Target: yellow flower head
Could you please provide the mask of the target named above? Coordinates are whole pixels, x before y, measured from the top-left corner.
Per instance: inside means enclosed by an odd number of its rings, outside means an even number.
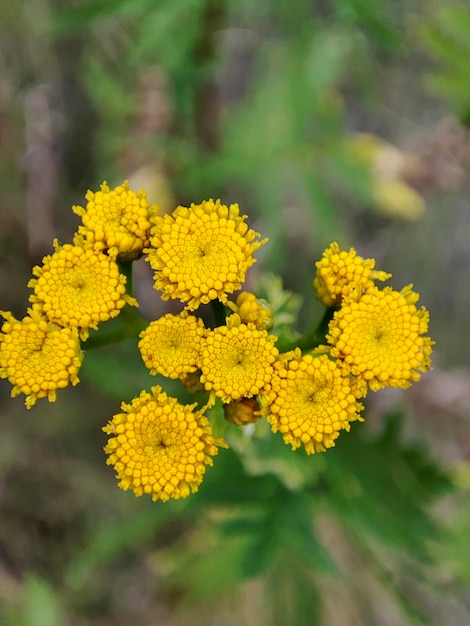
[[[11,313],[0,311],[5,320],[0,335],[0,378],[7,378],[13,386],[11,394],[13,398],[21,393],[26,395],[25,403],[28,410],[36,403],[37,399],[47,397],[50,402],[56,401],[56,390],[65,387],[69,384],[75,385],[79,382],[78,373],[83,359],[77,329],[71,328],[61,328],[45,320],[37,313],[32,311],[19,322]]]
[[[273,310],[266,300],[257,298],[254,293],[243,291],[238,295],[235,303],[228,301],[227,304],[234,312],[238,314],[242,322],[247,324],[252,322],[258,329],[265,330],[270,330],[273,325]]]
[[[242,399],[225,404],[224,405],[224,416],[227,421],[229,421],[238,426],[242,426],[250,423],[254,423],[260,419],[261,415],[260,406],[256,398],[242,398]]]
[[[116,257],[120,260],[130,261],[141,255],[143,248],[149,244],[150,223],[149,218],[157,213],[158,205],[149,205],[146,196],[146,192],[141,190],[138,194],[131,190],[127,182],[111,190],[105,181],[98,192],[88,191],[86,195],[86,208],[79,206],[72,206],[73,211],[81,217],[83,226],[79,226],[78,233],[74,239],[74,243],[96,251],[106,251],[111,256]]]
[[[250,398],[256,395],[269,384],[273,373],[273,364],[278,354],[278,350],[274,345],[277,337],[270,335],[265,331],[259,330],[252,324],[241,324],[238,315],[233,315],[227,319],[227,326],[218,327],[209,332],[202,350],[201,365],[202,374],[201,379],[206,389],[211,391],[213,396],[220,397],[226,403],[246,397]]]
[[[333,242],[324,252],[322,257],[316,264],[317,271],[313,286],[320,301],[327,307],[339,307],[346,296],[353,297],[357,300],[370,288],[374,286],[374,280],[384,281],[392,276],[383,271],[374,270],[375,259],[363,259],[358,256],[354,248],[350,248],[349,252],[340,249],[337,243]]]
[[[179,315],[168,314],[150,323],[148,327],[139,335],[141,339],[138,346],[145,364],[152,374],[159,374],[171,378],[179,378],[196,371],[199,366],[199,359],[203,341],[206,331],[202,319],[184,312]]]
[[[218,298],[223,302],[227,302],[227,295],[241,288],[247,271],[256,261],[252,254],[268,240],[256,241],[259,234],[249,228],[245,223],[246,216],[239,216],[239,207],[236,203],[226,207],[219,201],[208,200],[197,205],[193,204],[188,208],[180,206],[176,208],[172,215],[155,216],[151,232],[151,248],[146,249],[147,259],[155,272],[155,289],[162,291],[162,300],[177,299],[188,303],[187,308],[193,310]]]
[[[98,324],[117,316],[126,303],[137,305],[136,301],[125,293],[126,277],[120,274],[117,263],[109,256],[69,244],[60,247],[56,239],[54,245],[56,250],[54,254],[44,257],[42,266],[33,267],[34,278],[29,281],[28,286],[34,288],[34,294],[29,297],[34,309],[42,312],[47,319],[63,327],[79,328],[81,340],[86,340],[89,334],[88,328],[97,329]]]
[[[149,493],[154,501],[184,498],[197,491],[203,479],[207,465],[213,465],[212,457],[218,453],[218,447],[228,447],[223,439],[214,438],[207,418],[200,412],[194,411],[195,405],[182,405],[174,398],[168,396],[158,385],[151,389],[152,394],[144,391],[129,404],[122,403],[121,407],[122,413],[117,414],[102,430],[111,437],[104,449],[108,455],[107,464],[114,466],[119,485],[124,490],[131,490],[138,496]]]
[[[419,298],[410,285],[400,292],[396,291],[389,287],[380,290],[376,287],[368,291],[359,301],[346,301],[330,322],[327,339],[332,346],[331,355],[343,360],[349,367],[353,375],[366,381],[371,389],[375,391],[386,386],[406,388],[414,381],[419,380],[421,372],[427,371],[430,367],[430,357],[433,343],[429,337],[422,337],[428,331],[429,315],[425,308],[417,309],[415,304]]]
[[[276,363],[276,372],[273,378],[270,391],[262,397],[266,406],[264,410],[273,432],[281,432],[285,443],[295,450],[303,444],[308,455],[323,451],[333,446],[342,429],[349,431],[351,421],[357,420],[364,421],[358,413],[363,407],[358,401],[351,387],[348,372],[341,363],[330,360],[327,355],[302,355],[297,348],[288,360],[281,358]]]

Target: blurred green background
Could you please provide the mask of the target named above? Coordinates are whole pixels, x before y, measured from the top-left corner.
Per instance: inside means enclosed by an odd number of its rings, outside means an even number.
[[[52,250],[52,238],[70,242],[78,222],[70,208],[105,179],[112,187],[126,179],[166,210],[210,197],[239,203],[251,226],[270,238],[247,282],[275,298],[292,314],[299,306],[298,331],[310,331],[322,313],[311,288],[315,262],[333,239],[377,260],[377,268],[392,272],[396,290],[412,282],[431,313],[431,335],[436,341],[432,371],[409,391],[384,390],[367,399],[366,424],[355,424],[328,453],[308,458],[300,451],[292,453],[277,436],[225,426],[232,448],[219,453],[197,496],[161,505],[119,490],[104,457],[102,427],[121,404],[155,382],[145,370],[133,341],[87,353],[78,388],[64,390],[53,405],[43,402],[26,412],[20,398],[10,400],[10,384],[0,380],[0,623],[15,626],[93,625],[394,626],[410,624],[464,625],[470,623],[470,288],[469,204],[470,140],[470,12],[467,3],[418,0],[85,0],[1,0],[0,15],[0,308],[22,316],[26,310],[31,266]],[[143,315],[152,320],[164,312],[146,263],[135,263],[135,293]],[[177,386],[164,385],[170,393],[182,394]]]

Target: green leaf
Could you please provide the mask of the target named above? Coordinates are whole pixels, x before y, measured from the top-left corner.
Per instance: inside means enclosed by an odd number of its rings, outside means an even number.
[[[202,554],[195,552],[186,556],[179,565],[176,572],[170,579],[170,583],[174,582],[179,585],[184,584],[190,600],[209,600],[213,598],[220,599],[220,595],[227,592],[243,581],[243,560],[246,553],[249,540],[246,536],[235,536],[227,539],[206,550]]]
[[[61,10],[57,11],[52,20],[52,27],[56,32],[61,33],[73,32],[88,26],[97,20],[118,15],[126,15],[133,14],[142,7],[149,6],[149,0],[89,0]]]
[[[467,6],[459,5],[447,6],[440,4],[436,4],[427,21],[423,23],[420,21],[416,28],[417,35],[423,49],[436,59],[436,68],[425,76],[426,83],[432,90],[450,101],[464,121],[470,110],[470,66],[468,62],[470,55],[470,13]]]
[[[264,475],[257,477],[249,476],[246,472],[236,453],[232,449],[220,450],[214,461],[214,467],[208,471],[198,492],[197,498],[200,506],[209,504],[218,506],[223,505],[249,504],[256,502],[269,500],[276,493],[279,483],[275,477],[268,475]]]
[[[401,416],[391,416],[384,432],[376,439],[367,438],[360,433],[360,429],[354,425],[350,434],[340,439],[334,451],[330,452],[330,463],[325,474],[331,494],[327,502],[344,523],[360,535],[380,542],[393,548],[396,555],[410,555],[423,561],[430,560],[429,547],[430,541],[438,539],[442,533],[441,527],[433,517],[427,507],[451,487],[450,480],[424,448],[409,444],[405,446],[401,440]]]
[[[80,553],[70,564],[65,574],[66,584],[72,589],[78,589],[90,580],[98,567],[110,564],[117,559],[127,550],[135,550],[149,539],[165,524],[169,522],[173,523],[185,514],[188,501],[180,501],[162,504],[149,501],[142,503],[140,511],[136,510],[135,499],[129,494],[132,499],[129,514],[114,522],[97,526],[96,530],[90,534],[85,545],[81,548]]]
[[[277,520],[280,527],[281,540],[285,549],[290,550],[303,563],[314,571],[326,575],[338,574],[336,565],[318,538],[314,524],[315,500],[309,493],[290,493],[286,491],[284,500]]]
[[[50,584],[40,577],[30,573],[26,578],[23,585],[22,606],[22,612],[25,626],[60,626],[63,622],[63,617],[60,605],[59,595]]]

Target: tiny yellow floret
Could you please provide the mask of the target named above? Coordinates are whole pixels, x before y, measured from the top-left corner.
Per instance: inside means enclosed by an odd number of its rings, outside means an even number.
[[[243,290],[237,297],[235,303],[228,301],[226,303],[232,311],[238,314],[242,322],[246,324],[251,323],[261,330],[270,330],[273,326],[273,311],[271,306],[266,300],[257,298],[255,294]]]
[[[364,259],[359,256],[354,248],[350,248],[349,252],[341,249],[337,243],[333,242],[324,252],[322,257],[316,264],[317,270],[313,285],[319,300],[327,307],[339,307],[343,299],[347,297],[352,297],[358,300],[369,288],[374,287],[374,280],[384,281],[392,276],[384,271],[374,270],[375,264],[375,259]]]
[[[56,401],[56,390],[79,382],[78,374],[83,356],[80,347],[77,328],[62,328],[47,321],[33,310],[19,322],[10,312],[0,311],[1,315],[5,318],[0,335],[0,378],[7,378],[13,386],[11,396],[14,397],[22,393],[26,396],[25,405],[29,409],[36,403],[37,399],[47,397],[50,402]]]
[[[102,430],[111,437],[104,449],[108,456],[107,465],[113,465],[120,488],[124,490],[132,490],[137,497],[148,493],[154,501],[184,498],[197,491],[203,479],[207,465],[213,466],[213,456],[217,455],[219,447],[228,447],[223,439],[214,438],[208,420],[201,412],[195,410],[196,404],[182,405],[174,398],[168,396],[158,385],[151,388],[151,393],[144,391],[129,404],[122,403],[121,407],[122,413],[117,414]]]
[[[106,182],[102,183],[99,191],[95,192],[89,190],[85,196],[87,201],[86,207],[72,206],[73,211],[82,218],[82,222],[74,239],[75,244],[100,252],[106,252],[111,256],[123,261],[130,261],[140,257],[144,248],[149,245],[150,225],[150,217],[155,216],[159,209],[157,205],[149,205],[146,196],[146,192],[142,190],[138,194],[130,189],[127,181],[111,190]]]
[[[253,397],[269,385],[273,372],[273,364],[278,355],[278,351],[274,344],[277,338],[266,331],[259,330],[252,324],[244,324],[234,325],[229,317],[226,326],[220,326],[209,332],[202,349],[201,366],[201,381],[213,395],[221,398],[225,402]],[[240,318],[236,314],[231,318]]]
[[[140,334],[140,340],[138,346],[144,363],[153,375],[159,374],[174,379],[181,378],[198,370],[203,341],[206,331],[202,320],[184,311],[179,315],[168,314],[150,323],[148,327]]]
[[[155,271],[155,289],[162,291],[162,300],[177,299],[185,303],[190,311],[217,299],[225,303],[228,295],[240,289],[248,270],[256,261],[252,254],[268,240],[257,241],[258,233],[250,229],[245,222],[246,216],[240,216],[238,204],[226,206],[219,201],[208,200],[198,204],[192,204],[189,208],[178,206],[171,215],[156,216],[152,220],[150,247],[145,250],[147,260]]]
[[[399,292],[387,287],[382,290],[375,287],[362,296],[359,302],[352,300],[346,301],[330,322],[327,338],[332,347],[331,355],[346,362],[353,376],[365,381],[371,390],[375,391],[386,386],[406,388],[414,381],[419,380],[422,372],[429,370],[433,341],[428,337],[423,336],[428,330],[429,314],[425,307],[418,310],[415,304],[419,298],[410,285]]]
[[[55,239],[54,244],[56,250],[54,254],[44,257],[42,265],[33,268],[34,277],[28,282],[28,286],[33,288],[34,292],[30,297],[34,310],[41,312],[50,321],[64,327],[79,328],[81,340],[86,340],[89,334],[89,328],[97,330],[98,324],[117,316],[125,304],[137,305],[137,301],[126,294],[126,277],[120,273],[117,262],[105,254],[69,244],[62,246]]]
[[[332,360],[326,355],[301,355],[300,350],[296,349],[287,358],[281,357],[276,363],[270,390],[262,395],[264,410],[273,432],[281,432],[285,443],[295,450],[303,445],[308,455],[324,451],[334,446],[341,430],[350,431],[350,421],[363,420],[359,413],[363,408],[351,386],[349,374],[342,364]]]

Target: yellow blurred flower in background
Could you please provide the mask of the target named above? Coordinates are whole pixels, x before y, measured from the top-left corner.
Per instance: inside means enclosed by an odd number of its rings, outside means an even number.
[[[379,211],[390,216],[410,220],[417,220],[422,216],[425,210],[425,202],[423,197],[407,182],[407,178],[413,178],[421,167],[417,156],[409,152],[403,151],[375,135],[366,133],[357,133],[346,139],[347,151],[372,173],[373,197]]]

